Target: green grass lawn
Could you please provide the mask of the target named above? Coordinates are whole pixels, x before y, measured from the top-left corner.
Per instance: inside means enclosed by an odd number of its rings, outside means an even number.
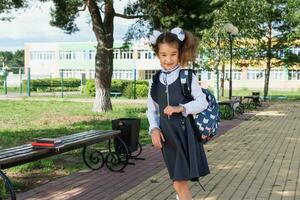
[[[113,104],[113,111],[105,113],[94,113],[91,111],[92,107],[92,103],[82,103],[58,101],[31,101],[26,99],[19,101],[12,101],[0,100],[0,148],[6,148],[31,142],[33,138],[50,137],[57,137],[93,129],[111,130],[111,120],[118,118],[141,118],[140,142],[143,144],[149,143],[151,139],[147,134],[148,124],[145,113],[146,109],[145,105],[121,104]],[[51,180],[86,168],[81,159],[81,150],[77,150],[38,161],[22,165],[5,170],[13,182],[18,191],[24,191],[32,188]]]
[[[272,100],[278,100],[282,99],[282,97],[286,98],[288,100],[300,100],[300,89],[292,91],[286,91],[270,90],[268,94],[269,99]],[[232,95],[235,96],[249,96],[253,93],[251,92],[260,92],[260,96],[263,97],[263,90],[259,90],[243,88],[244,89],[234,90],[233,89]],[[225,92],[224,97],[220,97],[222,101],[223,100],[228,99],[228,90],[225,90]]]

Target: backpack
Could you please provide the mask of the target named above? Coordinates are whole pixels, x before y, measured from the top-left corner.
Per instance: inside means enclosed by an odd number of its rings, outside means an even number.
[[[199,141],[202,141],[202,135],[206,135],[208,140],[212,138],[217,135],[217,133],[219,126],[220,119],[219,108],[218,104],[213,94],[206,89],[202,88],[202,92],[206,95],[206,99],[209,105],[208,105],[207,109],[201,112],[196,114],[195,116],[191,115],[189,115],[193,127],[196,135]],[[191,100],[195,100],[194,99],[191,94],[191,89],[192,75],[194,71],[190,69],[182,69],[179,74],[181,89],[182,92],[185,97]]]

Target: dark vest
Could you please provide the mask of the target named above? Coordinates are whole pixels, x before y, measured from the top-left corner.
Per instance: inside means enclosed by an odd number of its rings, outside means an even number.
[[[161,119],[167,117],[164,113],[163,115],[163,109],[168,105],[167,100],[166,85],[162,84],[159,79],[159,77],[160,73],[164,73],[160,71],[154,75],[153,78],[153,82],[151,87],[151,91],[150,93],[152,98],[159,106],[159,108]],[[168,85],[169,97],[169,104],[172,106],[177,106],[180,104],[184,104],[190,101],[185,97],[184,96],[181,90],[181,87],[179,77],[174,81],[174,82]],[[179,118],[183,117],[181,113],[178,113],[171,116],[172,117]]]

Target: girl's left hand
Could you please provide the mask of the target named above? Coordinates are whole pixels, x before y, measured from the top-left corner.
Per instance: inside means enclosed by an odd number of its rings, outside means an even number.
[[[164,113],[165,114],[169,116],[170,116],[174,113],[178,113],[186,111],[184,110],[186,109],[182,106],[167,106],[166,108],[165,106]]]

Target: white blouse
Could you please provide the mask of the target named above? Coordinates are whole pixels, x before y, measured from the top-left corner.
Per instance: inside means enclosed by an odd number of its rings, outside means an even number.
[[[194,100],[189,102],[185,104],[179,104],[181,105],[185,108],[185,112],[181,114],[185,115],[186,116],[190,114],[196,114],[206,109],[208,105],[208,103],[206,99],[206,95],[203,93],[201,88],[199,84],[198,83],[197,77],[193,74],[192,78],[191,89],[191,93],[194,99]],[[149,133],[150,135],[152,129],[155,128],[159,128],[160,123],[159,122],[159,105],[153,100],[151,96],[150,91],[152,84],[152,80],[150,80],[149,84],[149,88],[147,105],[148,109],[146,113],[147,115],[150,126],[149,127]],[[160,82],[165,85],[166,85],[166,81],[168,85],[169,85],[175,81],[176,81],[179,75],[180,67],[169,73],[160,73],[159,78]],[[161,70],[164,71],[166,70]]]

